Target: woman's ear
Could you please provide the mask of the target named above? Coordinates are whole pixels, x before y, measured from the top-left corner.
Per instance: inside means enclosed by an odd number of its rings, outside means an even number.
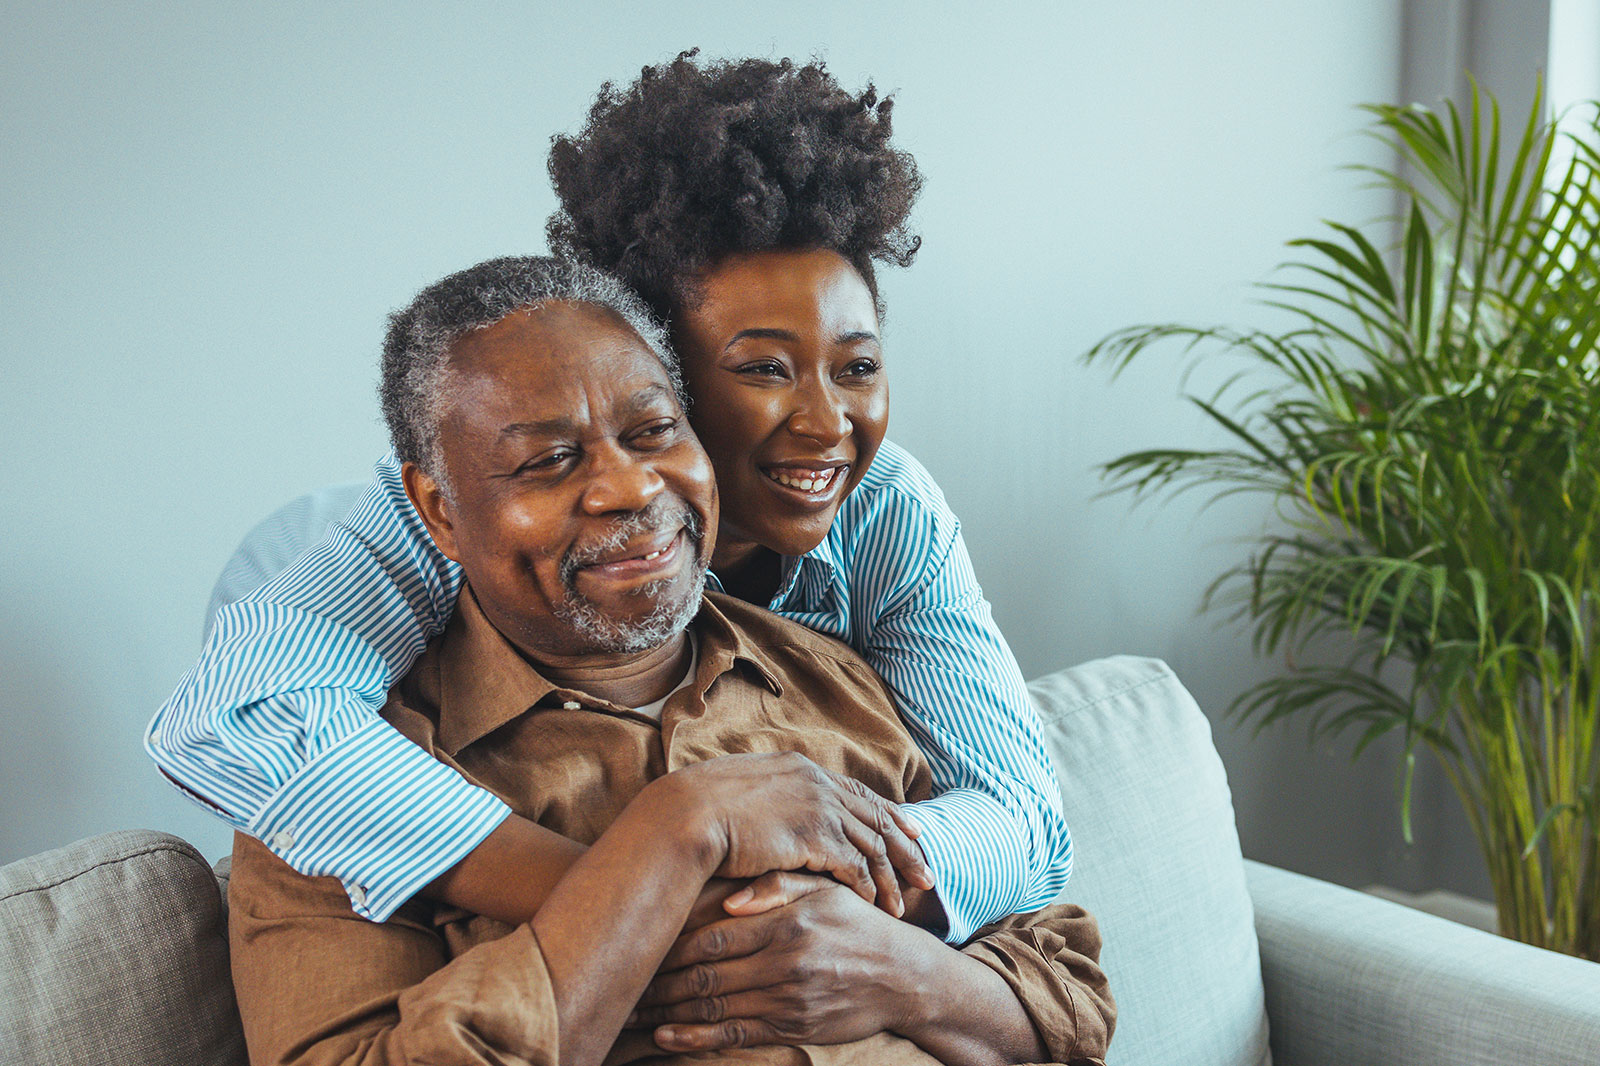
[[[424,522],[435,544],[443,554],[457,563],[461,562],[454,526],[453,507],[442,486],[431,476],[414,463],[404,462],[401,470],[404,487],[409,500]]]

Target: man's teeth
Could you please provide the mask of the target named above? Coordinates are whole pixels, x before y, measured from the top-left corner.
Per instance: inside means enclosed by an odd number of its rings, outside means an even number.
[[[823,473],[809,476],[793,476],[776,471],[768,471],[769,477],[781,484],[807,492],[815,492],[830,484],[836,472],[836,468]]]
[[[649,561],[661,555],[666,549],[658,549],[647,554],[641,557],[644,561]]]

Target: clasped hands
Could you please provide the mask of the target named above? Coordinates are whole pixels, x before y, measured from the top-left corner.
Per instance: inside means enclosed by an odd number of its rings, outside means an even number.
[[[918,1008],[917,977],[926,970],[928,952],[944,949],[941,941],[899,919],[906,911],[904,882],[920,896],[934,887],[917,838],[921,830],[905,812],[855,780],[826,771],[799,755],[724,756],[677,772],[720,813],[728,857],[700,895],[686,923],[627,1022],[630,1028],[653,1028],[656,1045],[668,1052],[687,1052],[766,1044],[843,1043],[884,1031],[905,1032]]]

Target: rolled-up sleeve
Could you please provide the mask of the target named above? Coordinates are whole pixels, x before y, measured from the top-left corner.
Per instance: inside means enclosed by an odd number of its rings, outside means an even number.
[[[510,812],[503,802],[434,760],[378,717],[387,691],[450,617],[461,583],[460,569],[438,551],[405,495],[399,464],[391,454],[377,464],[376,478],[347,517],[330,527],[326,538],[262,588],[220,609],[201,657],[149,724],[144,747],[163,773],[190,798],[244,832],[254,835],[302,874],[334,876],[345,885],[355,913],[379,921],[474,849]]]
[[[993,969],[1012,989],[1046,1047],[1050,1061],[1079,1066],[1102,1066],[1115,1027],[1116,1009],[1106,976],[1098,964],[1101,941],[1096,921],[1079,906],[1053,906],[1030,915],[1018,915],[986,928],[962,951]]]
[[[559,1061],[559,1029],[553,988],[536,935],[526,924],[450,958],[448,945],[424,905],[413,903],[382,924],[353,916],[337,881],[300,876],[251,837],[237,836],[230,888],[230,938],[234,981],[252,1066],[329,1066],[333,1064],[504,1063],[551,1066]]]

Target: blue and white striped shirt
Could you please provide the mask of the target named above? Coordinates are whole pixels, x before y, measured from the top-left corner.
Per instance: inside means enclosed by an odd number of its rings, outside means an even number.
[[[356,507],[318,545],[260,589],[219,610],[201,658],[150,723],[145,748],[170,779],[303,873],[340,877],[358,914],[380,921],[478,845],[510,813],[502,802],[427,755],[377,716],[388,690],[447,623],[462,583],[460,568],[439,553],[405,495],[398,462],[390,454]],[[947,939],[959,943],[987,921],[1050,903],[1070,876],[1072,851],[1055,778],[1023,680],[981,594],[956,520],[929,474],[907,453],[885,441],[857,489],[844,501],[825,541],[805,556],[787,559],[771,610],[851,644],[887,682],[916,742],[930,760],[936,796],[911,808],[949,920]]]

